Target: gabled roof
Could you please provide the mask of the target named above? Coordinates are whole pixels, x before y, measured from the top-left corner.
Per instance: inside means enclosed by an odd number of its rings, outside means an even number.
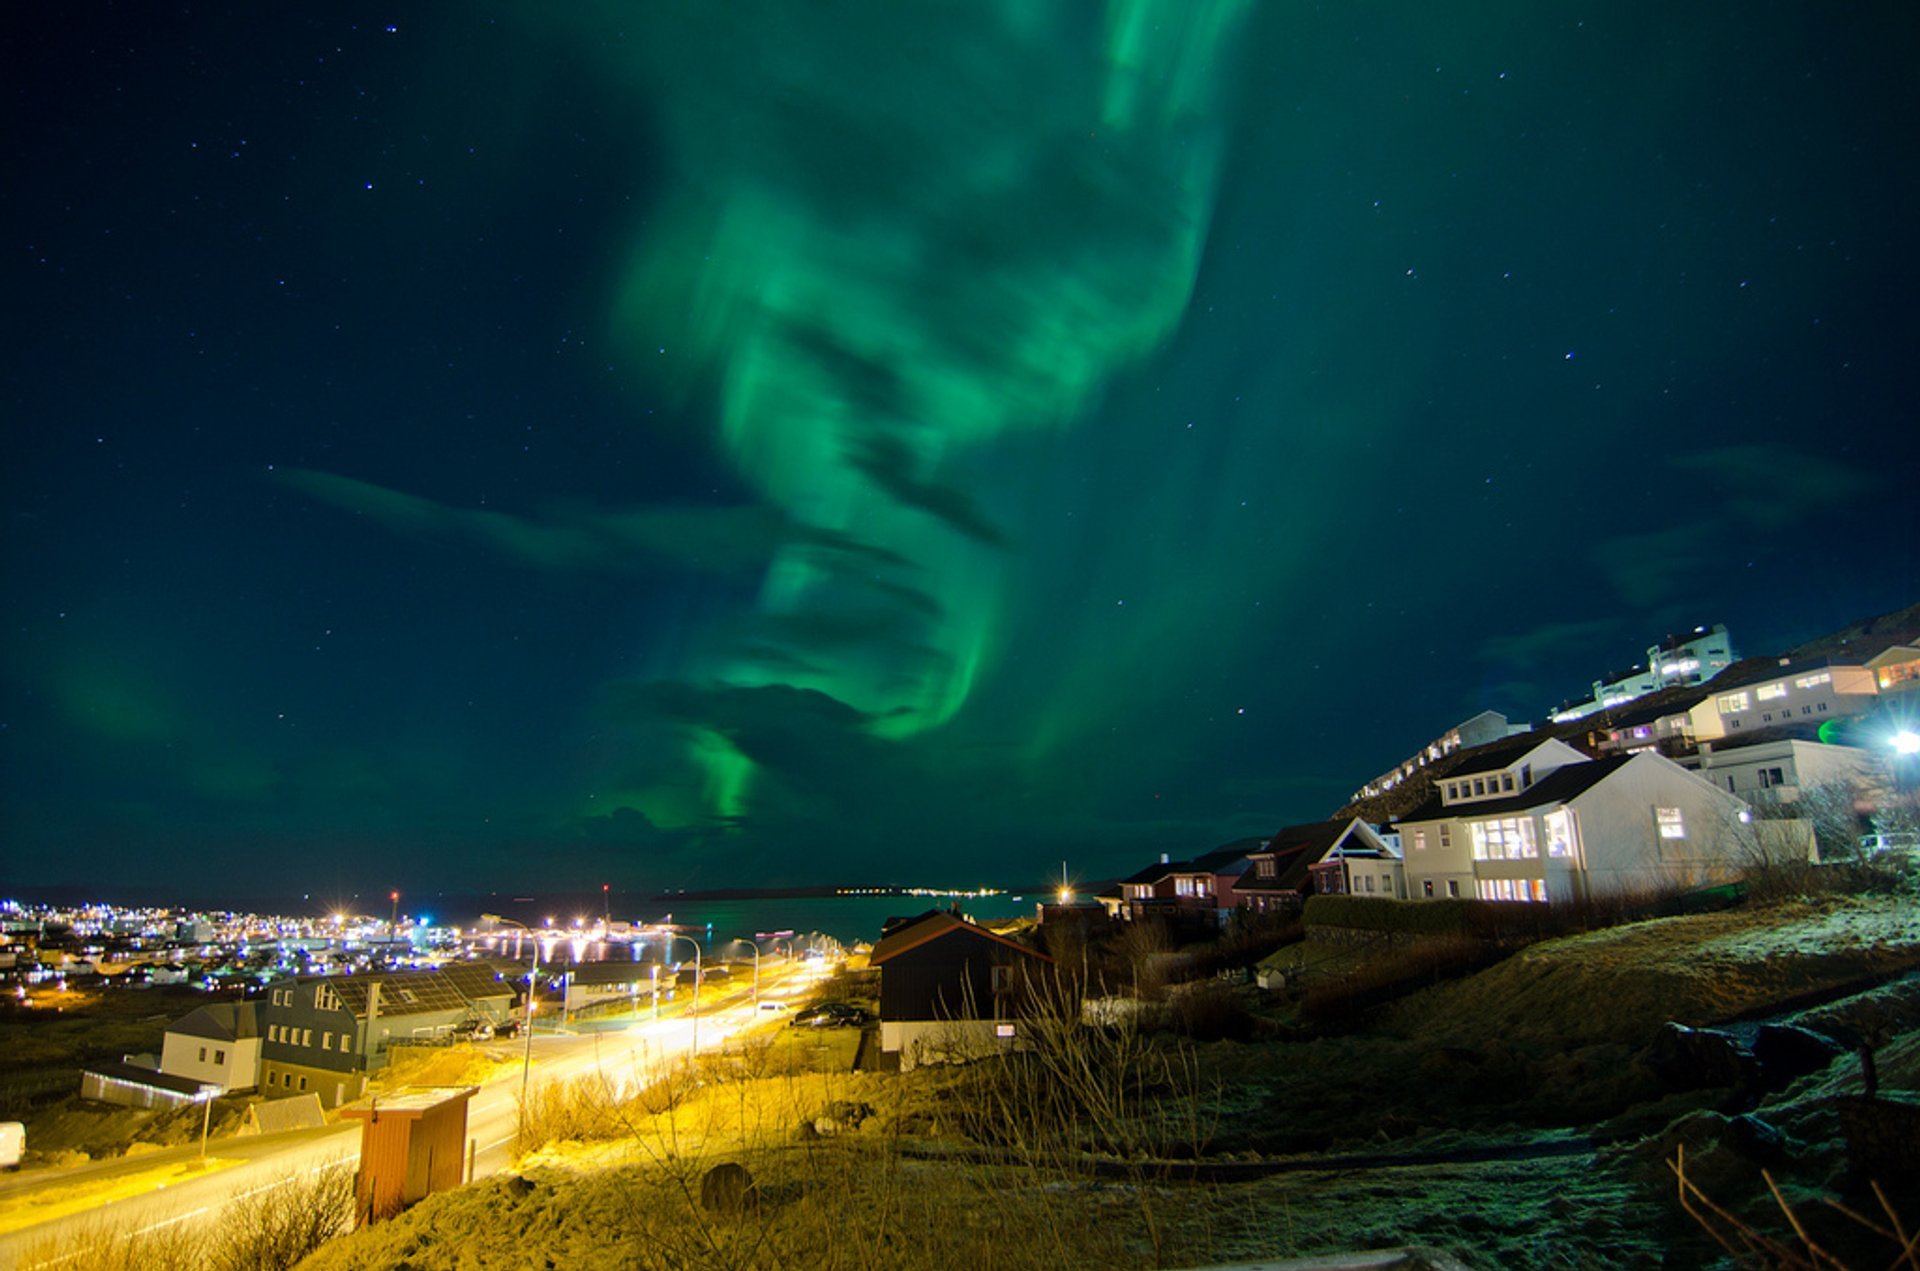
[[[1602,759],[1571,763],[1554,770],[1525,789],[1505,798],[1476,800],[1447,806],[1436,796],[1397,821],[1396,825],[1461,818],[1478,818],[1535,808],[1571,800],[1600,782],[1627,763],[1641,757],[1637,755],[1619,755]]]
[[[168,1026],[166,1032],[215,1041],[229,1042],[258,1036],[257,1016],[258,1004],[250,1002],[210,1003],[197,1008]]]
[[[1307,823],[1284,827],[1271,838],[1262,852],[1277,854],[1300,848],[1318,849],[1315,853],[1315,859],[1332,848],[1359,818],[1347,817],[1321,822]]]
[[[1037,951],[999,934],[966,921],[951,913],[942,911],[934,913],[884,936],[874,947],[869,956],[869,966],[876,966],[906,951],[962,931],[1001,944],[1022,954],[1044,961],[1052,960]]]

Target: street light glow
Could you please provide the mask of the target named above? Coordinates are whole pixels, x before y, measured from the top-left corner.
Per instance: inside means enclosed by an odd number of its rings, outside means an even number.
[[[1920,734],[1910,730],[1904,729],[1895,733],[1892,739],[1892,744],[1896,753],[1904,757],[1920,754]]]

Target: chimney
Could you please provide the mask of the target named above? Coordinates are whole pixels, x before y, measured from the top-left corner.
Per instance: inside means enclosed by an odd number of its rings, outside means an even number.
[[[1160,856],[1160,864],[1165,865],[1170,864],[1170,855],[1166,852],[1162,852]]]
[[[368,985],[367,1021],[369,1029],[378,1017],[381,998],[381,981],[375,980]]]

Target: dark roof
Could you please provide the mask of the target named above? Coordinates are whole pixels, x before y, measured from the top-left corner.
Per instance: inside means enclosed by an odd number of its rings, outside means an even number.
[[[1278,854],[1301,848],[1317,849],[1313,855],[1316,860],[1335,844],[1357,818],[1347,817],[1321,822],[1308,823],[1284,827],[1270,838],[1264,851]]]
[[[1168,872],[1180,873],[1236,874],[1248,864],[1247,857],[1249,852],[1260,850],[1259,840],[1251,840],[1245,845],[1220,848],[1183,863],[1178,863],[1168,868]]]
[[[85,1065],[82,1072],[131,1084],[142,1085],[191,1098],[197,1097],[205,1090],[219,1090],[219,1083],[168,1074],[122,1061],[108,1061]]]
[[[1275,865],[1274,877],[1260,878],[1256,870],[1242,876],[1236,884],[1236,891],[1261,892],[1302,892],[1308,880],[1310,866],[1322,858],[1322,854],[1304,845],[1272,853]]]
[[[343,1007],[356,1018],[366,1019],[373,984],[380,984],[380,1015],[386,1017],[457,1010],[472,1005],[474,998],[513,995],[514,987],[496,980],[494,968],[481,963],[456,963],[445,969],[366,973],[343,977],[301,977],[299,984],[323,983],[339,996]]]
[[[166,1032],[217,1041],[231,1041],[259,1036],[257,1021],[258,1004],[225,1002],[208,1004],[197,1008],[168,1026]]]
[[[1796,660],[1779,657],[1759,657],[1744,659],[1731,665],[1707,682],[1712,695],[1809,671],[1856,664],[1823,656]]]
[[[884,936],[873,948],[869,956],[869,965],[877,966],[900,953],[961,931],[1002,944],[1025,955],[1047,961],[1052,960],[1025,945],[944,911],[928,914],[920,920]]]
[[[1187,862],[1159,862],[1143,868],[1118,881],[1121,886],[1143,884],[1154,882],[1184,867]]]
[[[1639,755],[1620,755],[1601,759],[1570,763],[1551,772],[1526,789],[1506,798],[1484,799],[1444,807],[1438,795],[1399,819],[1396,825],[1461,817],[1480,817],[1518,811],[1572,800]]]
[[[1535,748],[1555,738],[1545,733],[1531,731],[1475,748],[1468,757],[1435,777],[1436,781],[1447,778],[1454,778],[1503,769]]]
[[[1628,728],[1651,723],[1666,717],[1688,713],[1693,705],[1711,695],[1703,689],[1686,693],[1683,698],[1678,700],[1664,693],[1659,696],[1663,699],[1655,703],[1651,697],[1636,699],[1637,703],[1648,703],[1632,711],[1617,714],[1608,711],[1603,722],[1596,716],[1595,721],[1610,729]]]

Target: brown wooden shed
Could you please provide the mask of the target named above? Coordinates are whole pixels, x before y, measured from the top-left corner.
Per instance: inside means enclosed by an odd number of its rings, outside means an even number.
[[[360,1164],[356,1179],[356,1226],[393,1217],[428,1194],[457,1186],[463,1181],[468,1102],[479,1088],[411,1086],[341,1109],[341,1116],[363,1121]]]

